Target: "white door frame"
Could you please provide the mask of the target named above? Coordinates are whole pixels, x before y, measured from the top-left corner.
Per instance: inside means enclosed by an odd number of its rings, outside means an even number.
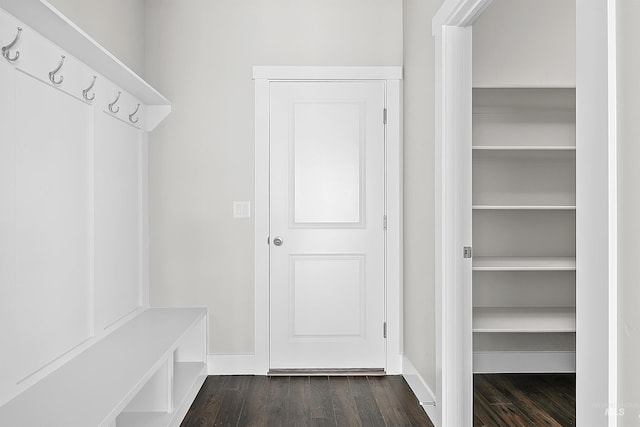
[[[386,285],[385,302],[387,329],[386,354],[386,374],[401,374],[402,300],[401,288],[402,278],[402,157],[401,134],[402,129],[401,96],[402,67],[396,66],[370,67],[283,67],[257,66],[252,68],[255,84],[255,198],[254,202],[255,222],[255,325],[254,374],[265,375],[269,369],[269,247],[267,243],[269,232],[269,90],[271,81],[344,81],[381,80],[386,82],[386,98],[387,110],[385,179],[387,226],[385,254],[386,261],[385,276]]]
[[[577,74],[576,78],[577,176],[576,194],[577,200],[577,273],[576,277],[577,331],[576,363],[577,369],[577,424],[617,426],[617,305],[616,212],[615,82],[615,0],[581,0],[577,2]],[[465,239],[463,201],[469,190],[459,181],[461,164],[459,152],[471,134],[472,25],[493,0],[446,0],[432,22],[436,46],[436,349],[436,426],[471,426],[473,413],[473,388],[470,286],[462,260],[462,245]]]

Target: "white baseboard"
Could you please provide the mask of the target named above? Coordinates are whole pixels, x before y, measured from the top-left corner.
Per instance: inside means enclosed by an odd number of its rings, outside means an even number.
[[[474,352],[473,359],[474,373],[574,373],[576,370],[576,361],[575,352],[571,351],[540,351],[528,352],[502,351],[500,352]]]
[[[417,398],[420,404],[427,414],[435,427],[440,427],[440,408],[437,404],[435,394],[424,380],[415,367],[405,355],[402,356],[402,374],[408,384]]]
[[[208,366],[208,375],[253,375],[255,372],[255,358],[254,354],[209,354],[207,358]]]

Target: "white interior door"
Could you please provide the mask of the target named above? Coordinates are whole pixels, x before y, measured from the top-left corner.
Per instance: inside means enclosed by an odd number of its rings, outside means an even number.
[[[385,132],[383,118],[385,103],[385,83],[381,81],[359,82],[272,82],[270,88],[270,369],[368,369],[385,368],[384,310],[385,294],[384,225],[385,205],[384,180]]]

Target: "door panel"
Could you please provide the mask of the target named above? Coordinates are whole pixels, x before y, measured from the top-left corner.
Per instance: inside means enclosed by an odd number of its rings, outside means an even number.
[[[290,297],[292,316],[292,323],[290,329],[292,333],[291,339],[315,339],[326,340],[360,338],[365,338],[364,317],[365,310],[364,289],[364,267],[365,255],[342,255],[341,256],[315,255],[290,256],[291,277],[291,292]],[[322,323],[317,321],[323,319]]]
[[[385,350],[383,333],[384,311],[384,125],[382,119],[385,90],[384,82],[271,82],[270,149],[270,235],[281,239],[282,245],[271,244],[270,289],[270,369],[314,369],[385,368]]]
[[[363,106],[359,103],[336,99],[313,103],[299,103],[294,105],[293,116],[295,133],[292,142],[294,178],[292,182],[294,189],[294,221],[296,225],[305,224],[332,225],[337,223],[350,224],[360,224],[363,199],[362,160],[364,137],[362,133],[360,115]]]

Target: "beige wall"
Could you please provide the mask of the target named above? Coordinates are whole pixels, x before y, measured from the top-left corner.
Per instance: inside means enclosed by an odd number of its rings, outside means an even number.
[[[144,76],[144,56],[145,52],[144,39],[144,0],[48,0],[52,5],[58,9],[93,38],[140,76]]]
[[[191,306],[208,306],[210,315],[210,352],[218,354],[251,354],[254,350],[253,220],[232,218],[233,200],[254,200],[254,96],[252,74],[252,65],[402,65],[402,1],[398,0],[238,0],[230,1],[186,0],[146,0],[146,76],[148,81],[173,102],[173,113],[150,136],[150,246],[151,301],[152,305]]]
[[[640,29],[637,24],[640,13],[640,2],[625,0],[617,0],[617,27],[618,131],[618,318],[619,323],[618,384],[618,406],[625,409],[625,415],[618,418],[620,427],[635,426],[640,425],[640,334],[640,276],[638,268],[640,233],[640,133],[640,58],[638,54],[640,35]]]
[[[435,131],[434,127],[435,113],[435,78],[434,73],[435,45],[431,30],[431,19],[441,5],[442,0],[403,0],[404,53],[404,285],[404,353],[435,393],[436,389],[435,340],[435,292],[434,269],[435,231],[435,175],[434,171],[435,151]]]
[[[495,0],[473,25],[473,87],[532,86],[575,86],[575,36],[576,32],[575,9],[575,0]]]

